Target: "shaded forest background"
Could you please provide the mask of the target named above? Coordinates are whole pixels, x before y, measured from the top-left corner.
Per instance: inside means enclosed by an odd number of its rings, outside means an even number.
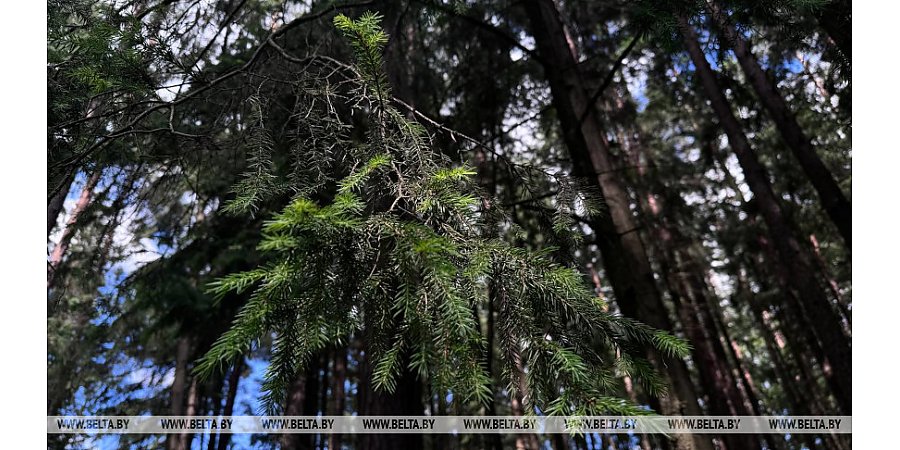
[[[519,0],[483,1],[115,1],[48,1],[47,415],[240,415],[273,411],[290,415],[515,415],[556,412],[644,410],[670,415],[851,415],[851,2],[840,0],[706,1],[696,2]],[[50,448],[328,448],[515,448],[850,449],[849,439],[832,436],[611,436],[219,435],[47,437]],[[435,372],[419,368],[414,313],[398,326],[393,303],[367,302],[369,284],[388,247],[361,249],[358,219],[371,227],[406,229],[418,258],[395,271],[409,274],[417,294],[384,294],[414,309],[433,293],[449,292],[441,310],[424,317],[449,353],[426,355]],[[294,259],[297,252],[315,256],[287,275],[320,293],[261,296],[250,285],[271,282],[274,271],[242,284],[233,276]],[[219,344],[257,302],[273,305],[256,338]],[[363,29],[360,21],[334,24],[338,13],[354,19],[378,12],[377,28]],[[666,338],[617,317],[632,319],[687,341]],[[319,223],[289,216],[304,204]],[[290,331],[297,322],[325,332]]]

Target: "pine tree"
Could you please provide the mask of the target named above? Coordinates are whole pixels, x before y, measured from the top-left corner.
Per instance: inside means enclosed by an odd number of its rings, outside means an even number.
[[[248,292],[250,297],[230,328],[212,347],[194,370],[206,376],[248,351],[268,333],[274,334],[271,363],[266,375],[264,404],[268,412],[278,411],[293,379],[314,352],[364,330],[373,366],[372,382],[377,389],[392,391],[403,368],[403,355],[409,353],[409,367],[441,393],[451,389],[457,397],[487,403],[491,395],[489,378],[484,368],[484,340],[472,310],[487,301],[486,283],[490,282],[497,299],[497,324],[504,374],[510,393],[519,389],[519,377],[524,377],[529,412],[537,405],[548,414],[591,413],[641,414],[646,411],[608,394],[614,390],[616,374],[626,374],[642,381],[652,393],[666,389],[641,353],[648,347],[670,356],[684,356],[689,348],[681,339],[607,311],[577,271],[552,260],[553,249],[526,251],[485,233],[484,216],[477,210],[482,195],[471,180],[475,172],[466,166],[454,167],[436,151],[427,130],[400,112],[395,106],[381,66],[381,51],[388,38],[379,26],[379,15],[368,13],[355,20],[339,15],[334,24],[350,43],[357,63],[342,68],[348,76],[341,92],[329,91],[319,80],[319,99],[306,105],[305,118],[316,108],[343,102],[365,117],[364,138],[353,141],[347,126],[336,126],[345,132],[320,136],[329,160],[346,161],[353,169],[334,183],[308,184],[301,178],[279,181],[298,194],[265,224],[259,249],[269,255],[268,263],[252,270],[227,276],[212,284],[211,293]],[[226,207],[230,210],[252,212],[254,203],[281,191],[267,169],[266,139],[252,139],[253,169],[237,187],[236,198]],[[326,122],[341,124],[340,118],[326,108],[317,112]],[[255,120],[254,136],[265,136],[263,120]],[[528,369],[524,375],[515,366],[520,359]]]

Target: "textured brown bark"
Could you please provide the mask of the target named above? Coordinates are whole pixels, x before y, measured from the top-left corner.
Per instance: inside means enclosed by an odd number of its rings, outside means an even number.
[[[809,137],[804,133],[795,116],[778,90],[774,81],[770,78],[759,64],[752,52],[750,43],[741,37],[735,28],[730,24],[726,15],[714,1],[708,1],[709,9],[726,42],[730,44],[741,67],[761,103],[769,113],[777,129],[797,160],[819,196],[822,206],[829,217],[836,226],[848,249],[851,247],[851,203],[845,196],[834,177],[818,155]]]
[[[849,338],[844,334],[839,316],[817,280],[807,249],[802,247],[773,190],[766,170],[751,147],[730,107],[700,46],[696,33],[685,17],[679,17],[679,28],[701,84],[741,166],[747,183],[753,193],[776,250],[787,271],[788,287],[796,296],[802,318],[815,336],[818,346],[826,358],[822,366],[830,366],[832,370],[825,375],[835,382],[831,383],[843,411],[850,415],[851,353]]]
[[[605,140],[605,133],[591,105],[577,66],[577,60],[571,51],[562,22],[552,0],[528,0],[525,4],[539,53],[547,63],[544,68],[553,96],[553,102],[560,120],[564,139],[572,159],[574,174],[589,177],[600,189],[604,197],[609,213],[595,219],[594,227],[606,270],[622,312],[657,328],[671,330],[671,324],[655,283],[654,276],[630,208],[629,196],[618,177]],[[670,394],[661,401],[664,414],[702,415],[696,393],[685,364],[682,360],[664,362],[660,355],[651,353],[650,358],[670,384]],[[708,437],[680,435],[676,437],[678,448],[712,449],[712,444]]]
[[[61,264],[76,231],[76,225],[82,213],[90,203],[94,189],[97,185],[101,176],[101,171],[97,170],[87,180],[68,220],[67,220],[59,242],[54,248],[48,260],[48,273],[47,286],[49,290],[54,287],[55,276],[58,269]]]

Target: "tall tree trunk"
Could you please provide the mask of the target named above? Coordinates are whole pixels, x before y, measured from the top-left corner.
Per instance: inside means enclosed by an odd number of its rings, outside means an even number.
[[[520,417],[526,415],[525,404],[525,400],[528,396],[528,388],[524,374],[524,368],[521,359],[520,354],[514,354],[514,364],[516,372],[516,392],[510,396],[510,406],[513,415]],[[537,435],[530,433],[524,434],[515,434],[515,450],[536,450],[541,447]]]
[[[828,265],[821,253],[821,248],[815,234],[810,234],[809,239],[815,259],[820,270],[828,285],[832,295],[837,300],[841,314],[846,322],[845,326],[849,333],[852,323],[852,315],[848,304],[841,293],[839,286],[828,267]]]
[[[360,407],[359,414],[363,416],[388,416],[392,415],[401,416],[421,416],[424,412],[422,383],[408,366],[408,355],[404,355],[403,367],[396,383],[396,390],[391,393],[376,390],[371,382],[374,369],[374,365],[369,359],[370,352],[366,352],[364,363],[363,378],[361,382]],[[423,448],[423,434],[361,434],[359,438],[359,448],[373,450],[386,450]]]
[[[302,373],[298,375],[289,392],[284,415],[291,416],[312,416],[317,415],[318,406],[320,360],[319,355],[315,354],[309,358]],[[281,448],[287,450],[313,450],[315,446],[315,439],[321,435],[311,434],[283,434],[281,441]]]
[[[791,291],[796,294],[802,316],[816,337],[818,345],[828,360],[822,361],[823,367],[830,366],[831,370],[826,373],[844,412],[850,415],[851,401],[850,393],[851,379],[851,352],[849,338],[844,334],[839,316],[817,280],[814,269],[806,249],[802,247],[786,217],[779,201],[772,189],[766,170],[751,147],[729,105],[701,48],[694,29],[685,17],[679,16],[679,27],[689,54],[696,68],[696,72],[722,127],[728,136],[729,143],[741,166],[747,183],[752,191],[773,241],[775,249],[787,270]]]
[[[228,416],[233,415],[236,398],[240,381],[244,366],[244,360],[241,358],[235,362],[228,379],[228,391],[226,396],[226,400],[222,416]],[[231,433],[219,433],[217,446],[217,450],[227,450],[231,437]]]
[[[175,372],[171,390],[170,403],[170,409],[171,415],[176,416],[184,415],[185,407],[185,391],[188,387],[187,383],[188,375],[188,364],[191,356],[192,348],[191,338],[188,336],[181,336],[178,340],[176,350]],[[181,435],[175,434],[168,434],[166,438],[166,450],[181,450]]]
[[[495,290],[489,284],[488,288],[489,290],[487,310],[486,333],[486,361],[485,368],[490,380],[492,381],[491,394],[488,405],[486,407],[486,414],[489,416],[497,416],[496,401],[493,386],[493,380],[495,379],[494,358],[494,347],[496,334],[494,313],[496,300]],[[487,436],[490,448],[494,450],[502,450],[502,443],[500,434],[492,434]]]
[[[745,404],[733,375],[728,361],[712,326],[710,316],[705,304],[708,293],[705,284],[698,283],[691,267],[684,263],[685,258],[679,254],[679,248],[684,245],[683,238],[677,228],[669,226],[668,221],[662,215],[665,207],[660,200],[650,197],[646,203],[650,213],[658,219],[655,235],[659,244],[660,271],[668,286],[685,335],[692,344],[692,358],[695,362],[710,405],[710,413],[717,415],[752,415]],[[759,448],[759,443],[744,436],[726,434],[719,437],[726,445],[729,450],[735,450]]]
[[[58,190],[48,201],[47,226],[47,234],[49,235],[57,223],[59,215],[62,212],[69,189],[74,179],[74,173],[66,175],[66,179],[62,184],[64,188]]]
[[[97,185],[101,176],[101,171],[97,170],[90,176],[86,182],[70,216],[66,222],[65,227],[60,238],[60,240],[54,248],[48,260],[48,273],[47,286],[51,290],[54,286],[55,276],[76,231],[76,225],[82,213],[90,203],[94,189]]]
[[[332,395],[329,415],[341,416],[345,415],[346,397],[344,385],[346,378],[347,348],[343,347],[334,348],[333,356]],[[341,449],[341,444],[342,436],[338,434],[333,433],[328,436],[328,449],[332,450]]]
[[[801,128],[795,116],[774,83],[759,64],[751,49],[750,45],[729,22],[728,18],[715,1],[707,0],[711,14],[725,39],[731,46],[743,71],[760,101],[771,116],[776,127],[792,152],[815,189],[828,216],[836,226],[848,249],[851,247],[851,203],[845,196],[834,177],[818,155],[810,139]]]
[[[660,265],[660,274],[668,288],[685,335],[693,345],[691,353],[710,406],[710,413],[717,415],[752,415],[741,393],[739,380],[735,379],[730,363],[715,330],[712,316],[708,308],[712,293],[701,275],[703,268],[690,252],[691,243],[681,232],[673,215],[675,208],[682,206],[678,192],[667,194],[655,171],[655,163],[640,141],[639,134],[635,129],[630,134],[620,130],[617,135],[622,148],[628,151],[639,178],[634,184],[642,209],[650,220],[656,257]],[[743,436],[726,434],[719,437],[726,445],[729,450],[735,450],[759,448],[760,443]],[[621,98],[619,104],[624,104]]]
[[[620,308],[625,313],[657,328],[669,330],[673,328],[655,283],[653,272],[631,211],[628,193],[618,179],[607,145],[604,132],[591,104],[578,70],[577,61],[569,46],[566,33],[552,0],[527,0],[525,4],[539,53],[545,61],[545,75],[549,82],[564,139],[572,158],[575,174],[589,177],[600,188],[610,213],[595,219],[594,229],[603,255],[604,263]],[[664,362],[661,355],[653,353],[649,357],[671,385],[670,393],[662,402],[663,413],[671,415],[681,414],[701,415],[702,411],[685,363],[681,360]],[[678,448],[712,449],[712,444],[708,437],[677,435]]]
[[[222,392],[225,387],[225,380],[221,377],[216,377],[215,385],[211,390],[208,399],[212,407],[208,414],[216,417],[221,416],[223,412],[222,401]],[[208,441],[206,441],[206,450],[216,450],[217,432],[210,430],[208,433]],[[200,448],[203,448],[203,435],[201,435],[201,444]]]
[[[196,415],[200,401],[199,382],[198,378],[196,376],[192,378],[188,392],[187,404],[185,410],[185,416],[192,417]],[[195,433],[186,433],[176,436],[178,437],[177,450],[186,450],[191,448],[191,443],[195,436]]]

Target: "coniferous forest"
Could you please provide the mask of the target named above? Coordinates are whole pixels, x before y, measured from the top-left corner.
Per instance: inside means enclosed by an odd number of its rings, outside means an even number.
[[[423,416],[635,415],[698,416],[851,416],[851,6],[849,0],[338,0],[47,0],[47,416],[243,416]],[[200,432],[183,434],[47,435],[47,448],[284,449],[511,449],[850,450],[847,434],[237,434]]]

